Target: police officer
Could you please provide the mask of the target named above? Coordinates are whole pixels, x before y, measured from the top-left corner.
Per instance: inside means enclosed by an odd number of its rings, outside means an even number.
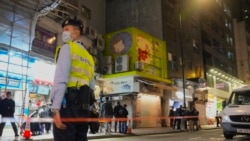
[[[79,40],[82,33],[83,23],[75,18],[73,19],[68,19],[63,22],[62,27],[63,28],[62,39],[64,43],[61,48],[59,52],[56,56],[57,62],[54,79],[54,84],[52,88],[51,94],[52,106],[52,114],[54,122],[53,127],[53,133],[55,141],[87,141],[88,123],[83,121],[81,122],[68,122],[61,119],[74,118],[78,118],[82,119],[89,116],[89,109],[84,104],[79,107],[79,103],[73,101],[69,97],[77,97],[73,100],[78,99],[77,95],[73,95],[78,92],[72,92],[71,93],[72,89],[77,89],[83,86],[87,86],[94,91],[94,61],[92,57],[84,47]],[[80,97],[84,98],[87,93],[80,93]]]

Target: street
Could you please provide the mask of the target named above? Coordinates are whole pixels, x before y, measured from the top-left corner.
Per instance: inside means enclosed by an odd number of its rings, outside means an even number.
[[[212,130],[203,130],[196,132],[182,132],[178,133],[162,134],[149,135],[135,136],[128,136],[116,138],[95,139],[91,140],[92,141],[128,141],[126,140],[133,141],[249,141],[250,139],[250,137],[244,136],[235,136],[232,140],[228,140],[224,138],[223,134],[221,129],[216,129]]]

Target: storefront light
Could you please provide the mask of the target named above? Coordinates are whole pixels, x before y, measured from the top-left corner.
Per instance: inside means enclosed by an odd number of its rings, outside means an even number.
[[[52,37],[48,39],[47,38],[47,43],[52,44],[53,44],[53,43],[56,39],[56,37],[54,36]]]
[[[176,94],[177,98],[182,99],[183,99],[183,92],[179,91],[177,91]]]

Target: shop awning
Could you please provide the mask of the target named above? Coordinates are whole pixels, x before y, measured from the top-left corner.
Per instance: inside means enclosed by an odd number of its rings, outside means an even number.
[[[173,91],[177,91],[177,90],[174,86],[170,86],[165,84],[161,84],[161,83],[148,80],[143,79],[139,79],[138,77],[137,81],[141,83],[142,83],[156,87],[166,90]]]
[[[40,85],[45,85],[52,86],[53,84],[53,82],[47,81],[46,80],[34,79],[32,83]]]

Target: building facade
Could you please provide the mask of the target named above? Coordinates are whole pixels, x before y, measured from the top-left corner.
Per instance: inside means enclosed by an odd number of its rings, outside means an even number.
[[[110,91],[106,91],[105,96],[111,96],[114,102],[120,100],[127,104],[131,118],[154,117],[167,117],[170,105],[177,108],[181,105],[188,107],[195,106],[200,112],[200,117],[203,124],[207,124],[207,119],[215,116],[217,110],[222,111],[221,103],[226,98],[232,89],[241,85],[243,81],[237,78],[240,70],[237,70],[236,50],[240,46],[236,40],[240,35],[234,37],[234,29],[245,30],[233,25],[231,10],[229,6],[230,2],[223,0],[210,0],[206,1],[194,0],[146,0],[142,1],[126,0],[101,0],[93,2],[90,0],[81,1],[77,0],[35,1],[24,0],[22,1],[4,1],[0,8],[2,14],[0,16],[1,32],[0,36],[1,56],[1,64],[6,67],[1,68],[1,79],[0,83],[2,92],[9,90],[13,91],[16,99],[20,99],[20,105],[27,105],[27,99],[23,100],[26,97],[38,99],[48,100],[50,87],[53,83],[53,74],[51,74],[55,66],[53,59],[56,46],[61,44],[61,23],[67,18],[76,16],[84,22],[84,34],[81,39],[95,59],[96,63],[96,76],[97,80],[96,91],[96,98],[99,98],[105,88],[112,87],[110,79],[114,79],[117,84],[124,81],[133,83],[130,87],[132,91],[122,91],[110,93]],[[141,51],[143,55],[139,56],[146,63],[156,65],[154,71],[150,71],[151,75],[145,75],[141,74],[141,64],[135,58],[128,66],[128,70],[135,71],[131,74],[116,69],[123,69],[113,63],[109,65],[109,60],[119,61],[119,57],[132,59],[133,55],[126,56],[126,53],[116,54],[106,51],[111,45],[104,42],[109,38],[104,39],[102,35],[110,35],[115,32],[129,28],[134,27],[142,31],[143,38],[145,33],[152,38],[148,44],[155,43],[153,39],[156,39],[165,44],[162,51],[165,55],[160,61],[151,61],[144,60],[145,50],[133,50],[131,54]],[[148,127],[166,126],[167,118],[162,121],[153,122]],[[146,106],[153,101],[155,111],[151,112],[140,108]],[[140,123],[134,122],[133,127],[146,127],[147,123]],[[41,64],[45,65],[43,73],[39,73]],[[161,72],[161,78],[151,76],[153,73],[158,76]],[[153,52],[152,48],[147,48],[151,54]],[[249,38],[246,32],[247,45]],[[156,71],[160,68],[167,71]],[[12,57],[12,52],[16,53],[15,57]],[[120,46],[115,51],[122,50]],[[240,69],[248,70],[248,67]],[[137,38],[135,41],[142,41]],[[156,47],[157,43],[151,46]],[[164,66],[159,67],[159,64]]]

